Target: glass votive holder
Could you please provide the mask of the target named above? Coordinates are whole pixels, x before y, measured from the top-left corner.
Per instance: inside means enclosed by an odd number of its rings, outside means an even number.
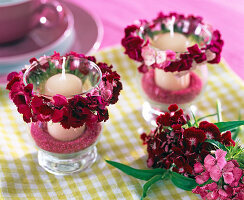
[[[196,17],[192,15],[186,16],[175,13],[171,13],[167,15],[160,13],[157,17],[151,21],[141,20],[125,28],[125,35],[122,40],[122,44],[125,49],[125,53],[132,59],[139,62],[138,68],[139,74],[137,79],[141,93],[145,100],[142,109],[142,114],[145,120],[151,124],[156,126],[156,119],[162,112],[167,111],[168,106],[172,104],[177,104],[187,112],[189,107],[195,104],[203,92],[206,87],[208,75],[207,63],[213,64],[220,62],[220,54],[222,50],[223,42],[220,34],[218,30],[213,30],[211,26],[202,22],[202,17]]]
[[[31,135],[35,142],[38,148],[38,162],[44,169],[51,173],[58,175],[64,175],[82,171],[92,165],[96,161],[97,155],[96,145],[102,129],[100,123],[95,123],[75,128],[63,128],[60,123],[39,121],[37,117],[37,122],[30,122],[30,129]],[[66,84],[71,84],[72,80],[78,80],[78,84],[74,83],[76,88],[70,88],[68,85],[67,88],[60,88],[67,91],[60,91],[66,94],[67,101],[70,101],[76,95],[83,97],[88,93],[99,85],[102,75],[101,71],[96,64],[86,59],[82,58],[69,57],[64,61],[62,57],[54,58],[44,58],[38,63],[34,64],[25,71],[23,77],[24,85],[33,84],[33,90],[36,95],[45,99],[52,100],[52,97],[57,94],[55,92],[60,90],[59,86],[56,86],[56,80],[61,87],[66,87]],[[80,93],[76,93],[79,86],[79,80],[82,88]],[[76,109],[82,109],[82,107],[77,104],[73,111],[74,113]],[[57,75],[61,76],[53,81],[51,79]],[[43,107],[44,112],[48,112],[48,108]],[[62,79],[62,72],[66,78]],[[47,86],[48,82],[54,85]],[[67,75],[70,75],[69,80],[67,80]],[[65,71],[61,71],[63,66]],[[65,81],[64,85],[61,84]]]
[[[88,168],[96,161],[97,155],[96,145],[101,135],[102,129],[102,123],[109,118],[107,106],[114,104],[118,101],[118,97],[122,88],[120,77],[112,68],[105,63],[96,63],[95,57],[88,57],[72,52],[62,57],[57,53],[52,56],[31,59],[31,65],[19,73],[15,72],[9,74],[7,87],[10,91],[10,98],[18,108],[18,112],[22,114],[25,122],[29,124],[31,135],[38,149],[38,163],[47,171],[56,175],[68,175],[80,172]]]
[[[80,133],[78,137],[70,141],[61,141],[56,139],[51,136],[47,128],[49,124],[46,122],[32,122],[30,130],[32,138],[33,138],[38,148],[38,161],[40,165],[47,171],[53,174],[60,175],[66,175],[75,173],[80,172],[86,169],[92,165],[96,161],[97,157],[97,150],[96,145],[101,135],[102,127],[101,123],[97,123],[89,126],[86,126],[84,130]],[[72,128],[71,128],[66,131],[70,132]]]
[[[167,110],[169,105],[174,104],[178,104],[186,113],[190,113],[189,109],[201,96],[207,85],[208,75],[208,69],[206,65],[200,65],[196,69],[186,73],[182,74],[175,72],[175,73],[160,71],[156,69],[149,69],[149,71],[143,74],[140,73],[137,77],[138,83],[142,97],[144,98],[144,102],[142,106],[142,115],[144,119],[152,125],[156,127],[156,118],[161,114]],[[157,76],[160,77],[161,83],[159,86],[155,80]],[[186,87],[182,87],[182,85],[187,85]]]

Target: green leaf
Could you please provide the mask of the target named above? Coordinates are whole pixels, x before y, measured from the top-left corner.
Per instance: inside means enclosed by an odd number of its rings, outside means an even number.
[[[161,30],[165,32],[168,32],[168,30],[165,25],[165,24],[162,23],[161,26]]]
[[[197,35],[192,34],[192,35],[189,36],[189,37],[192,42],[200,44],[203,40],[202,37],[201,37]]]
[[[79,69],[76,69],[72,71],[74,75],[79,76],[80,74],[80,73]]]
[[[156,175],[161,175],[167,171],[168,170],[160,168],[149,170],[136,169],[120,163],[112,161],[106,160],[107,163],[120,170],[126,174],[138,179],[142,180],[146,180],[147,181]]]
[[[239,164],[241,169],[244,169],[244,152],[241,152],[238,156],[237,158],[236,156],[236,159],[238,163]]]
[[[226,147],[228,151],[227,150],[226,160],[236,160],[240,166],[241,170],[242,169],[244,168],[244,147],[238,144],[241,142],[238,140],[237,139],[235,146],[228,146]]]
[[[244,125],[244,120],[239,120],[241,121],[235,121],[221,122],[213,123],[219,128],[220,132],[224,132],[238,127]]]
[[[147,30],[147,35],[151,38],[153,39],[154,35],[152,31],[151,30]]]
[[[213,145],[219,149],[221,149],[225,151],[227,151],[227,148],[221,143],[215,140],[211,139],[208,139],[204,141],[207,142]]]
[[[237,137],[241,131],[241,128],[239,127],[231,130],[230,130],[232,134],[232,138],[234,141],[238,138]]]
[[[193,126],[190,120],[188,121],[187,122],[188,127],[192,127]]]
[[[147,182],[143,185],[143,194],[141,198],[141,200],[147,196],[147,193],[149,189],[152,185],[158,181],[163,179],[162,175],[156,175],[154,176]]]
[[[187,177],[184,176],[175,172],[172,172],[171,175],[171,180],[175,186],[176,186],[184,190],[190,191],[195,188],[198,184],[196,183],[194,179]]]
[[[70,71],[70,56],[68,56],[65,63],[65,71]]]

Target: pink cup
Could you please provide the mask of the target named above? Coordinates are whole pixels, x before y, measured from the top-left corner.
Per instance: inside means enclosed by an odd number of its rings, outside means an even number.
[[[15,0],[15,1],[4,3],[0,3],[0,44],[6,43],[8,42],[12,42],[21,38],[28,34],[32,30],[40,26],[52,27],[53,25],[57,23],[58,19],[63,15],[63,10],[61,5],[57,1],[35,0]],[[53,22],[49,22],[45,15],[45,14],[50,12],[58,17]]]

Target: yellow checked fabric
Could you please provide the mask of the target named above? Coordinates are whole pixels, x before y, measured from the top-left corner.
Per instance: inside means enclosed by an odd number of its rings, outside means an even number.
[[[103,160],[108,159],[128,164],[136,168],[146,168],[146,153],[145,146],[142,146],[139,135],[142,130],[149,131],[149,126],[146,124],[141,115],[141,107],[143,100],[138,90],[138,86],[136,80],[136,64],[124,55],[121,46],[96,53],[97,60],[113,64],[121,75],[124,89],[117,104],[110,107],[110,119],[105,123],[101,139],[97,146],[99,155],[96,163],[89,169],[82,173],[71,176],[57,176],[50,174],[45,171],[38,165],[37,156],[37,150],[29,134],[28,126],[22,121],[22,117],[17,112],[15,106],[9,101],[7,93],[2,87],[0,91],[0,199],[60,199],[64,200],[83,199],[87,200],[92,199],[111,200],[121,199],[136,200],[140,198],[144,181],[140,181],[126,175],[114,168],[106,164]],[[243,111],[244,105],[244,83],[228,68],[226,64],[222,63],[218,65],[209,66],[209,80],[207,88],[204,94],[197,104],[198,109],[197,116],[214,113],[215,107],[216,99],[220,99],[222,103],[223,115],[223,120],[237,120],[239,111]],[[193,200],[200,198],[190,192],[186,192],[173,186],[170,182],[161,182],[154,185],[148,193],[148,199],[173,200],[171,199],[184,200]],[[212,122],[216,121],[215,117],[210,119]],[[241,117],[244,118],[244,112]]]

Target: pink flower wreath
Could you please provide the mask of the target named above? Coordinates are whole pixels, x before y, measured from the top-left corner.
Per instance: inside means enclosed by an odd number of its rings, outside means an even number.
[[[14,72],[10,73],[7,78],[8,82],[6,89],[10,90],[9,97],[17,107],[19,113],[23,114],[24,121],[28,123],[40,121],[44,122],[51,121],[56,123],[60,122],[63,127],[67,129],[71,127],[76,128],[86,124],[92,124],[92,123],[105,121],[109,118],[107,106],[114,104],[118,101],[118,97],[122,89],[122,85],[119,74],[115,71],[112,71],[113,65],[109,66],[105,63],[96,63],[95,57],[91,56],[86,56],[82,54],[78,54],[74,52],[71,52],[65,55],[66,58],[84,58],[97,64],[102,73],[102,79],[98,87],[87,93],[85,97],[81,95],[76,95],[72,98],[67,98],[61,95],[56,95],[51,98],[46,97],[33,91],[33,84],[24,84],[23,76],[26,69],[24,69],[18,73]],[[35,57],[30,60],[31,66],[35,65],[44,71],[49,68],[48,62],[46,58],[60,60],[63,58],[60,54],[55,52],[54,55],[47,57],[41,57],[38,61]]]
[[[205,62],[212,63],[212,64],[220,62],[222,48],[224,43],[218,30],[211,30],[212,37],[210,42],[203,41],[201,47],[196,44],[190,47],[188,47],[186,52],[182,53],[176,53],[172,51],[168,50],[164,51],[156,49],[151,48],[147,35],[148,36],[153,33],[152,29],[156,27],[164,27],[164,23],[165,23],[175,17],[175,21],[174,26],[177,32],[181,32],[187,36],[195,35],[195,31],[198,26],[206,26],[203,22],[201,17],[196,17],[192,15],[186,16],[180,14],[174,13],[170,13],[166,15],[161,12],[158,14],[157,18],[149,22],[145,20],[140,20],[138,24],[135,24],[127,26],[124,31],[125,35],[121,42],[123,47],[125,48],[125,53],[132,59],[141,63],[142,64],[138,67],[139,72],[145,73],[148,71],[148,67],[163,69],[166,72],[179,72],[189,70],[199,64],[203,64]],[[185,22],[189,24],[187,31],[178,31],[183,28]]]

